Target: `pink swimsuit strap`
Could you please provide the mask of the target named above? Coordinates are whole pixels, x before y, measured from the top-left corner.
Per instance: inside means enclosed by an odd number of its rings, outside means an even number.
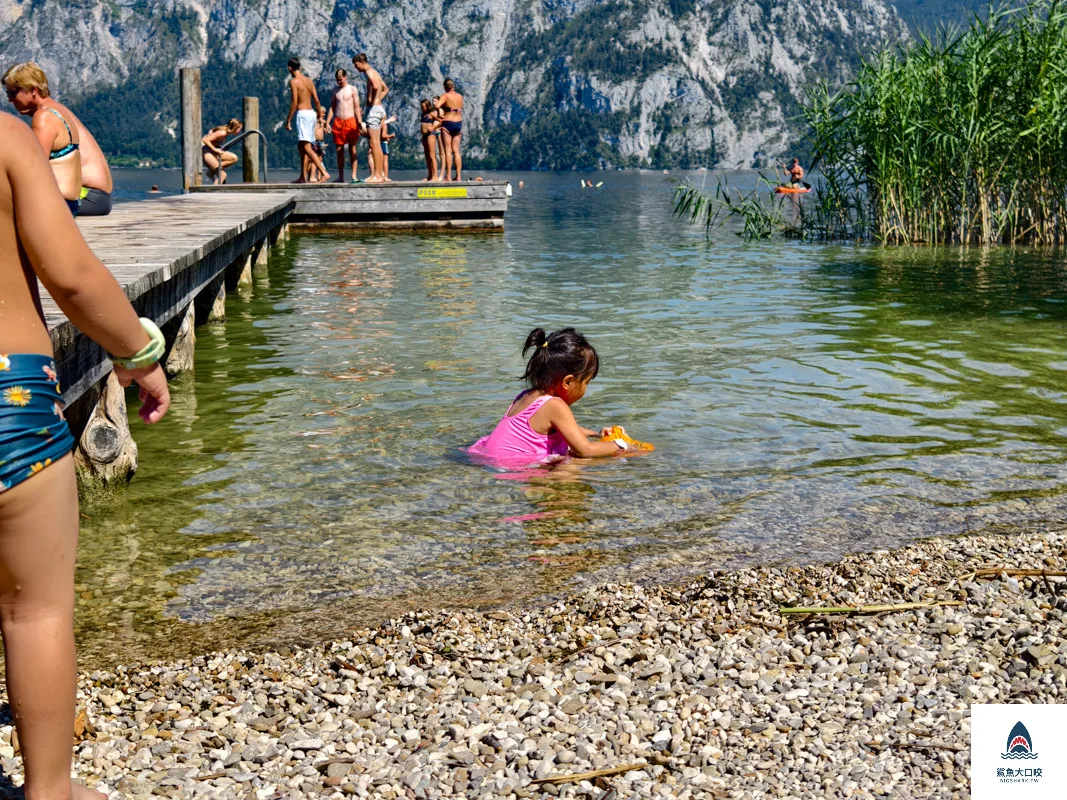
[[[511,414],[511,410],[518,401],[528,394],[530,390],[526,390],[521,393],[515,398],[505,414],[505,419],[518,419],[528,415],[530,416],[534,413],[549,400],[552,399],[553,395],[543,395],[535,399],[529,406],[513,416]]]

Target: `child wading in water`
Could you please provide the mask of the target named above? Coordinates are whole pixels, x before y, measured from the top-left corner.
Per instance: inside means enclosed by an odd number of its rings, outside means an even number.
[[[469,453],[484,460],[527,464],[572,454],[581,457],[609,456],[628,448],[613,441],[592,443],[588,437],[611,435],[608,426],[598,432],[584,428],[577,423],[570,407],[584,396],[587,386],[598,373],[599,360],[596,352],[583,335],[573,328],[565,328],[547,335],[541,328],[536,328],[527,337],[522,353],[532,350],[523,378],[530,388],[519,395],[490,435],[481,439],[469,448]]]

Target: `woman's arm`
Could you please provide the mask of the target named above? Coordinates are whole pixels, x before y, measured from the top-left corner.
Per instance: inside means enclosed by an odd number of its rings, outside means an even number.
[[[31,265],[42,284],[73,324],[109,352],[121,356],[132,356],[148,344],[149,340],[124,292],[107,268],[93,255],[64,203],[46,158],[25,126],[1,114],[0,131],[6,146],[0,149],[0,164],[10,180],[18,238]],[[165,376],[157,363],[151,367],[132,371],[116,369],[116,373],[126,386],[133,380],[142,385],[143,417],[147,423],[161,419],[170,403]]]
[[[572,452],[581,457],[594,457],[609,456],[619,452],[620,448],[613,442],[590,442],[588,436],[596,434],[581,427],[577,422],[570,408],[562,399],[553,398],[537,411],[531,419],[531,426],[535,418],[547,412],[548,421],[566,440]]]
[[[41,112],[34,115],[31,122],[33,132],[41,148],[47,153],[51,152],[57,135],[59,123],[54,114]]]

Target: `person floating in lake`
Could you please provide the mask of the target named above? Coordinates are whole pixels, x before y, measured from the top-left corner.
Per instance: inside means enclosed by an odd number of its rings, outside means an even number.
[[[467,450],[477,461],[506,466],[513,466],[544,462],[573,454],[580,457],[596,457],[613,455],[627,448],[615,441],[591,442],[590,437],[611,435],[611,425],[598,432],[579,426],[570,407],[584,396],[587,386],[598,375],[599,359],[594,348],[580,332],[570,327],[548,334],[536,327],[527,337],[522,352],[524,357],[531,351],[523,377],[529,388],[518,395],[491,434],[479,440]]]
[[[73,627],[75,566],[79,520],[78,497],[72,453],[74,439],[63,414],[62,397],[49,333],[39,296],[39,280],[71,323],[110,354],[120,385],[139,384],[142,401],[140,416],[149,425],[164,417],[169,405],[167,381],[158,361],[165,345],[159,329],[138,319],[122,288],[104,265],[91,252],[68,211],[36,134],[9,114],[0,114],[0,296],[4,302],[0,320],[0,498],[0,629],[3,635],[9,708],[16,727],[23,761],[25,797],[104,800],[103,795],[71,780],[77,670]]]
[[[357,147],[363,122],[358,92],[354,86],[348,83],[346,69],[337,69],[335,77],[338,87],[334,92],[327,120],[330,126],[337,152],[338,176],[336,182],[344,183],[345,148],[347,147],[350,159],[352,182],[358,184],[357,167]]]
[[[446,92],[435,101],[436,106],[440,108],[443,113],[442,136],[443,140],[445,169],[444,180],[451,181],[452,168],[455,164],[455,181],[462,181],[462,159],[460,149],[462,130],[464,99],[455,89],[455,82],[450,78],[445,78],[443,85]]]
[[[370,145],[370,157],[373,163],[371,176],[367,178],[367,183],[379,183],[388,181],[384,174],[384,161],[381,143],[382,125],[387,116],[383,103],[389,89],[377,71],[369,65],[368,56],[364,53],[360,53],[352,57],[353,67],[366,76],[366,95],[367,113],[365,117]]]
[[[286,123],[286,130],[291,132],[294,115],[296,119],[298,144],[298,151],[301,160],[300,177],[293,183],[306,183],[310,165],[316,167],[320,173],[325,175],[328,181],[329,175],[313,148],[318,111],[322,109],[313,81],[302,73],[300,59],[293,58],[288,61],[287,66],[290,76],[291,103]]]
[[[789,177],[789,185],[795,188],[801,186],[804,178],[804,171],[799,162],[799,159],[794,158],[789,166],[785,168],[786,172]]]
[[[2,78],[9,99],[20,114],[32,117],[33,131],[48,154],[57,180],[73,214],[83,216],[101,216],[109,214],[112,208],[113,181],[106,158],[94,137],[71,110],[51,98],[48,80],[42,69],[34,62],[24,62],[9,68]]]
[[[238,119],[232,117],[227,124],[213,127],[202,139],[202,157],[214,184],[225,184],[227,176],[226,168],[233,166],[238,160],[237,154],[220,148],[227,137],[241,132],[243,125]]]

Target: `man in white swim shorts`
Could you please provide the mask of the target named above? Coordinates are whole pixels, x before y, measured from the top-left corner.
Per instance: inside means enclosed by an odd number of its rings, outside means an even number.
[[[296,118],[298,141],[298,149],[301,159],[301,174],[294,183],[306,183],[307,177],[309,166],[314,165],[320,173],[326,176],[323,180],[328,180],[329,176],[313,146],[315,139],[315,129],[319,111],[325,111],[320,102],[313,82],[306,76],[302,74],[300,61],[294,57],[287,62],[290,75],[291,104],[286,123],[286,129],[291,131],[294,114]]]
[[[381,144],[382,125],[386,115],[383,102],[389,90],[378,72],[370,66],[365,53],[358,53],[352,60],[354,68],[365,75],[367,83],[366,100],[368,111],[365,117],[367,126],[373,163],[373,174],[367,179],[366,183],[377,183],[389,181],[384,172],[384,156]]]

